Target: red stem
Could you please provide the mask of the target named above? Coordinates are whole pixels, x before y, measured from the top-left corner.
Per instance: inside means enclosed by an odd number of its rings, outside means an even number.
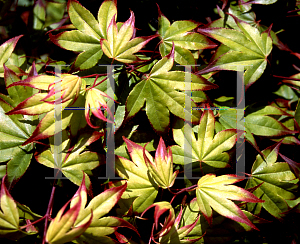
[[[51,217],[52,209],[53,205],[54,193],[56,188],[54,184],[53,185],[50,198],[47,209],[46,213],[44,217],[45,218],[44,231],[42,244],[45,244],[46,240],[46,236],[48,224],[48,221]]]
[[[46,216],[47,215],[44,216],[41,218],[31,223],[21,227],[19,228],[22,229],[27,228],[27,227],[35,224],[43,220]]]

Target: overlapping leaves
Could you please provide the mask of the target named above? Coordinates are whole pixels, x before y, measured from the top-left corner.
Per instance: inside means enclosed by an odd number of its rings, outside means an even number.
[[[98,22],[91,13],[78,2],[75,0],[70,0],[68,3],[68,12],[72,23],[78,30],[67,31],[56,35],[57,36],[50,35],[51,40],[56,44],[63,48],[76,52],[80,52],[74,64],[75,69],[79,68],[82,69],[87,69],[92,67],[97,64],[97,63],[102,56],[103,52],[101,48],[100,41],[101,38],[106,38],[107,34],[107,29],[109,24],[114,16],[116,17],[117,12],[115,0],[107,0],[103,2],[99,9],[98,14]]]
[[[126,184],[124,185],[106,190],[92,199],[87,206],[87,192],[84,178],[79,188],[71,200],[63,206],[56,216],[51,222],[48,228],[46,238],[47,242],[53,244],[65,243],[66,242],[71,241],[78,237],[78,241],[92,243],[116,243],[112,238],[107,236],[115,232],[120,227],[127,227],[136,230],[133,226],[127,222],[119,218],[113,217],[102,217],[110,211],[120,198],[126,187]],[[65,214],[64,211],[70,202],[70,208]]]
[[[214,174],[207,174],[198,181],[198,185],[196,190],[197,202],[200,210],[211,225],[212,221],[212,214],[213,216],[212,208],[221,215],[234,220],[238,222],[244,223],[253,228],[257,229],[241,210],[239,207],[234,204],[231,200],[235,200],[249,202],[264,202],[251,193],[244,189],[230,184],[232,184],[243,180],[234,175],[224,175],[216,177]]]
[[[227,52],[214,60],[208,67],[201,71],[201,73],[206,72],[210,72],[216,70],[232,70],[237,71],[246,69],[244,76],[244,81],[247,88],[258,79],[263,73],[267,64],[267,58],[272,49],[272,40],[267,32],[260,34],[259,30],[245,22],[243,22],[234,17],[236,23],[240,29],[240,31],[224,28],[198,28],[199,32],[207,35],[219,41],[231,49]]]
[[[80,96],[81,85],[85,86],[80,77],[72,75],[64,75],[59,81],[55,76],[41,75],[36,75],[26,79],[10,84],[7,88],[18,86],[26,86],[48,92],[46,93],[36,93],[22,101],[14,108],[6,113],[8,115],[22,114],[29,115],[37,115],[47,113],[40,122],[32,134],[23,144],[24,145],[42,139],[47,138],[59,132],[55,128],[55,121],[54,115],[56,111],[55,107],[58,103],[61,114],[61,130],[66,129],[70,121],[73,114],[72,111],[63,111],[68,106],[75,105],[76,99]],[[79,98],[77,103],[82,102]],[[62,95],[58,98],[58,94]]]
[[[190,138],[185,133],[183,124],[179,124],[178,127],[173,129],[173,133],[175,142],[179,145],[172,146],[174,161],[179,164],[186,164],[188,163],[183,161],[185,157],[189,159],[190,163],[195,162],[199,162],[202,167],[203,163],[204,163],[215,168],[223,168],[227,166],[229,161],[229,156],[226,151],[231,149],[235,144],[238,137],[236,129],[228,129],[221,131],[214,135],[215,121],[213,113],[211,110],[205,110],[202,115],[198,129],[198,139],[196,139],[195,135],[192,131]],[[186,144],[190,146],[190,151],[187,149]]]
[[[6,168],[8,181],[11,182],[20,178],[26,171],[31,161],[33,145],[21,146],[30,136],[34,130],[36,117],[19,114],[9,116],[5,114],[14,109],[20,103],[32,95],[32,89],[23,87],[11,87],[7,89],[9,97],[0,93],[0,116],[1,120],[0,135],[0,162],[6,162]],[[18,83],[20,80],[16,73],[9,69],[4,64],[4,73],[6,85],[8,87],[14,83]]]
[[[112,18],[107,30],[107,35],[106,39],[101,39],[101,46],[103,51],[108,57],[118,61],[126,63],[130,63],[134,62],[138,60],[137,56],[132,55],[137,52],[146,45],[149,41],[156,36],[148,37],[138,37],[134,38],[135,29],[134,28],[135,20],[134,13],[131,11],[130,17],[121,27],[119,31],[117,25],[115,18]]]
[[[260,213],[262,207],[266,210],[271,214],[277,218],[281,218],[285,215],[282,213],[288,210],[288,206],[285,200],[291,200],[295,198],[295,191],[297,187],[296,182],[297,184],[298,180],[294,181],[296,178],[290,168],[289,164],[284,162],[277,162],[277,160],[280,143],[261,151],[265,157],[265,161],[261,156],[262,155],[257,155],[256,159],[252,167],[251,174],[252,178],[248,180],[246,187],[247,188],[259,187],[253,192],[255,196],[265,201],[263,203],[253,204],[248,203],[248,207],[250,211],[254,211],[256,213]]]
[[[56,146],[59,150],[55,149],[54,141],[54,137],[50,138],[50,148],[44,151],[36,156],[36,160],[40,163],[48,167],[52,168],[57,169],[66,177],[75,184],[80,185],[81,181],[85,176],[85,183],[90,190],[91,183],[88,176],[86,172],[88,172],[99,166],[99,164],[103,162],[100,156],[96,152],[84,151],[85,147],[92,143],[94,141],[98,139],[102,134],[96,132],[92,134],[88,133],[83,134],[79,137],[78,141],[75,146],[71,146],[71,142],[68,136],[66,131],[63,131],[61,137],[62,135],[62,143],[60,147]]]
[[[129,209],[131,205],[133,213],[141,213],[154,202],[155,199],[158,192],[158,186],[154,180],[148,172],[148,169],[144,157],[144,152],[150,159],[151,155],[146,150],[145,153],[143,147],[125,138],[123,138],[125,142],[132,161],[118,155],[115,166],[117,174],[123,178],[127,180],[127,188],[121,198],[125,200],[124,203]],[[113,185],[120,185],[125,182],[118,182]]]
[[[213,48],[217,46],[204,36],[198,33],[190,32],[198,26],[197,22],[191,21],[176,21],[171,25],[169,20],[163,15],[159,8],[158,27],[158,33],[161,39],[161,43],[159,47],[160,52],[162,57],[166,56],[171,50],[174,42],[175,48],[174,58],[177,63],[184,65],[195,65],[195,58],[190,50],[200,50],[204,49]]]
[[[217,87],[200,76],[179,71],[170,71],[173,66],[174,60],[174,45],[170,53],[154,65],[149,75],[145,75],[142,81],[138,83],[130,93],[127,99],[126,105],[127,119],[135,115],[144,105],[146,102],[146,113],[151,124],[155,130],[161,133],[166,131],[170,121],[170,112],[181,118],[185,118],[185,113],[190,113],[191,118],[193,123],[197,123],[199,121],[201,113],[197,110],[191,110],[193,112],[185,111],[185,94],[176,90],[185,91],[185,76],[190,76],[192,81],[191,88],[193,91],[198,90],[207,90]],[[192,100],[191,107],[196,107],[195,103]]]

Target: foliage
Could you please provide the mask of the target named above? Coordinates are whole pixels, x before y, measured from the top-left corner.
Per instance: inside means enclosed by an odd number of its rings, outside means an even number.
[[[299,243],[299,190],[300,101],[299,46],[295,34],[300,12],[299,2],[270,0],[210,1],[206,7],[201,1],[158,1],[157,5],[152,1],[124,1],[106,0],[99,2],[81,3],[75,0],[22,0],[16,1],[1,1],[0,20],[0,174],[1,178],[0,203],[0,240],[6,243],[124,243],[159,243],[163,244],[196,243]]]

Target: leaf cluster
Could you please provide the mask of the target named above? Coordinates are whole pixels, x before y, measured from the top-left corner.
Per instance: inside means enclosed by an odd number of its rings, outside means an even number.
[[[85,4],[76,0],[0,1],[0,122],[0,241],[7,243],[92,243],[159,243],[163,244],[204,243],[299,243],[300,197],[299,193],[300,97],[299,48],[295,29],[299,21],[300,5],[294,1],[260,0],[222,0],[206,6],[200,1],[159,1],[156,5],[147,1],[127,1],[107,0]],[[149,7],[149,11],[141,11],[140,6]]]

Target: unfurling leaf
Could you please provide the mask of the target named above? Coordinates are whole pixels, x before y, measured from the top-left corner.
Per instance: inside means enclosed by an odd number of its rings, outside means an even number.
[[[178,173],[178,171],[173,173],[173,165],[172,152],[170,148],[168,148],[168,153],[165,144],[162,138],[160,138],[159,144],[155,155],[155,159],[154,163],[151,155],[149,159],[145,152],[145,145],[144,149],[143,154],[144,152],[144,158],[147,165],[148,169],[151,174],[151,175],[158,185],[164,189],[168,188],[173,186],[175,180]]]
[[[197,238],[186,238],[189,234],[195,227],[199,219],[200,215],[198,215],[193,223],[180,227],[180,223],[183,219],[182,212],[182,208],[181,208],[179,213],[175,220],[175,222],[170,231],[162,236],[160,239],[160,244],[171,244],[175,243],[184,244],[191,244],[196,242],[201,239],[203,235]]]
[[[212,209],[219,213],[219,214],[238,222],[244,223],[253,228],[257,229],[255,226],[247,217],[238,206],[237,206],[230,200],[250,202],[254,202],[256,203],[265,201],[256,197],[256,196],[244,189],[236,186],[230,185],[243,180],[234,175],[224,175],[216,177],[216,175],[212,174],[207,174],[198,181],[198,186],[196,190],[197,202],[200,210],[211,225],[212,221]]]
[[[142,214],[141,216],[143,216],[145,212],[149,209],[153,207],[155,207],[154,216],[154,224],[156,229],[160,228],[159,223],[159,218],[167,211],[169,211],[169,215],[166,218],[163,225],[162,226],[161,230],[157,233],[156,232],[155,236],[160,237],[167,234],[171,229],[173,226],[175,222],[175,214],[174,210],[172,206],[169,202],[157,202],[148,207]],[[152,233],[152,238],[154,238],[153,234],[153,230]]]
[[[97,127],[92,125],[90,119],[89,111],[91,110],[93,115],[100,119],[107,122],[114,123],[111,121],[106,118],[101,110],[102,107],[107,110],[111,117],[112,119],[113,117],[113,116],[105,101],[103,97],[107,97],[111,99],[109,96],[100,90],[95,88],[92,88],[87,91],[86,97],[85,108],[85,117],[88,124],[93,128],[97,128]]]

